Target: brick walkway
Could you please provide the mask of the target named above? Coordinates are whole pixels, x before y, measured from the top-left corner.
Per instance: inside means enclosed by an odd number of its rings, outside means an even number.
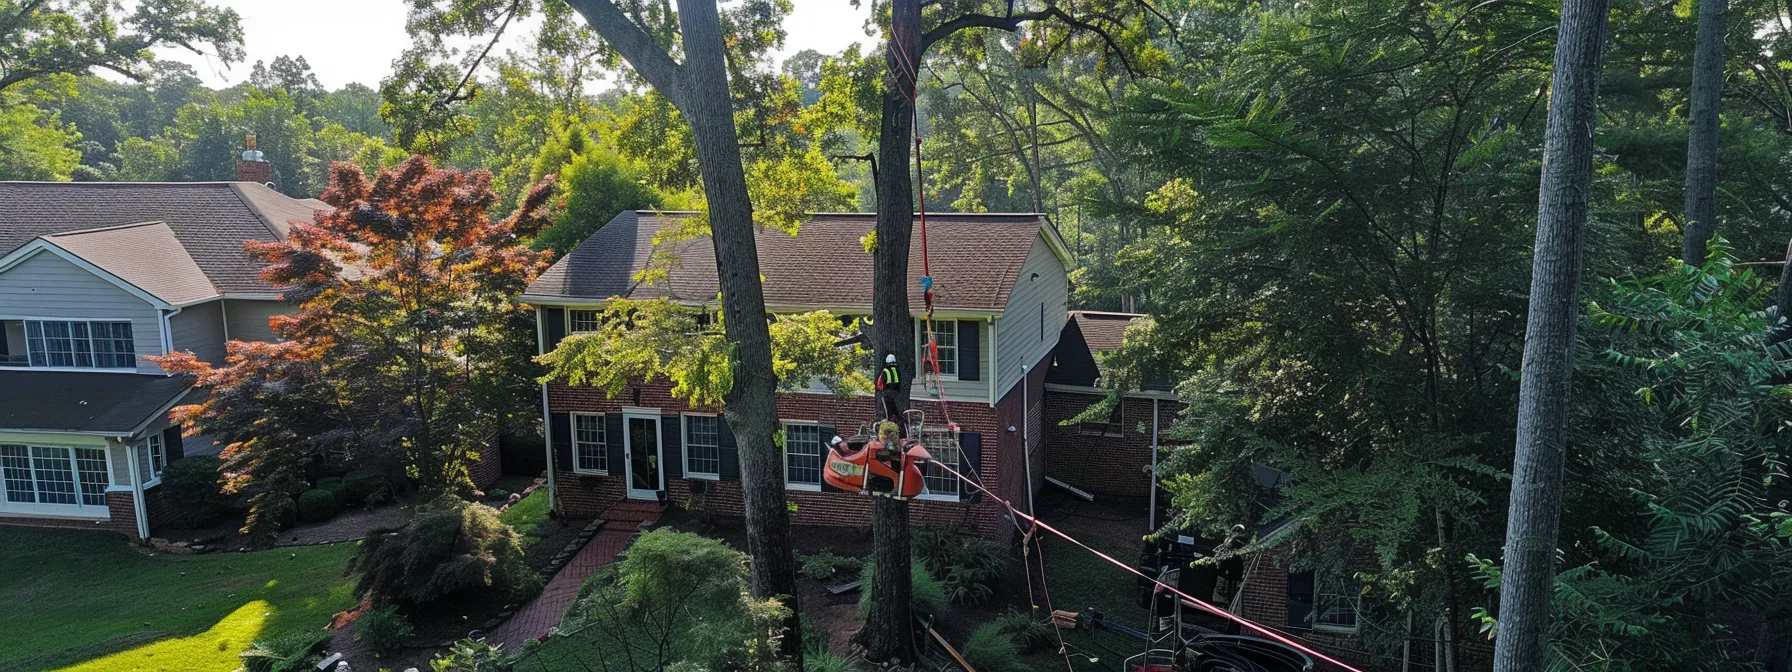
[[[659,516],[659,506],[650,502],[625,501],[604,512],[605,525],[547,584],[542,593],[518,610],[512,618],[489,634],[486,641],[498,644],[508,651],[518,650],[526,640],[540,637],[559,624],[566,609],[576,598],[585,580],[623,551],[638,532],[642,523],[656,521]]]

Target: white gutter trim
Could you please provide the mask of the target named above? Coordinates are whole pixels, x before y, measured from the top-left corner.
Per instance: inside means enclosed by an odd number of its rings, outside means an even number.
[[[149,538],[149,531],[144,493],[137,461],[137,454],[127,437],[109,437],[120,443],[126,453],[131,485],[134,512],[136,519],[139,541],[146,542]]]
[[[1043,385],[1047,391],[1100,395],[1105,396],[1114,393],[1112,389],[1088,386],[1046,383]],[[1144,390],[1126,391],[1120,393],[1122,397],[1132,399],[1152,399],[1172,401],[1179,401],[1179,397],[1175,393],[1171,392]]]
[[[0,272],[3,272],[39,253],[48,252],[149,303],[157,309],[170,309],[174,306],[110,272],[103,269],[57,245],[39,237],[10,253],[0,258]]]
[[[552,440],[552,429],[548,387],[547,382],[540,383],[543,425],[544,447],[546,454],[547,473],[546,482],[548,489],[550,512],[560,513],[557,496],[557,484],[554,446]],[[542,308],[537,307],[535,311],[538,346],[538,354],[545,354],[545,332],[543,328]]]
[[[557,306],[572,309],[602,309],[619,296],[606,299],[532,294],[527,293],[515,300],[522,303]],[[870,314],[871,306],[850,306],[823,304],[786,304],[766,303],[765,307],[768,313],[798,313],[825,310],[841,314]],[[934,316],[944,318],[994,318],[1005,314],[1002,309],[940,308],[936,307]],[[716,302],[673,300],[672,303],[689,307],[704,307],[715,306]],[[924,314],[925,310],[911,310],[911,316],[918,317]],[[654,300],[665,297],[647,297],[639,300]]]

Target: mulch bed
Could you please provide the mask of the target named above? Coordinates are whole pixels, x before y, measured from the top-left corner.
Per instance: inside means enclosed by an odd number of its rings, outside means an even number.
[[[591,522],[586,519],[549,518],[540,524],[537,530],[540,535],[539,539],[524,551],[524,563],[533,570],[544,573],[549,569],[552,558],[563,550]]]

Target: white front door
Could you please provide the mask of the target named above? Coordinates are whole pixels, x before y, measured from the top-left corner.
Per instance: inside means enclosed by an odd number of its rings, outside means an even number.
[[[664,475],[661,468],[662,460],[660,416],[656,414],[624,413],[624,434],[625,466],[627,477],[627,494],[630,499],[657,500],[664,487]]]

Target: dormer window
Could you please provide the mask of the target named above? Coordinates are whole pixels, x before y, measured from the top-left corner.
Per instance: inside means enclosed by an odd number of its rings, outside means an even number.
[[[41,368],[130,369],[137,364],[132,324],[128,321],[51,320],[19,320],[0,323],[0,337],[6,341],[0,348],[0,365]]]

